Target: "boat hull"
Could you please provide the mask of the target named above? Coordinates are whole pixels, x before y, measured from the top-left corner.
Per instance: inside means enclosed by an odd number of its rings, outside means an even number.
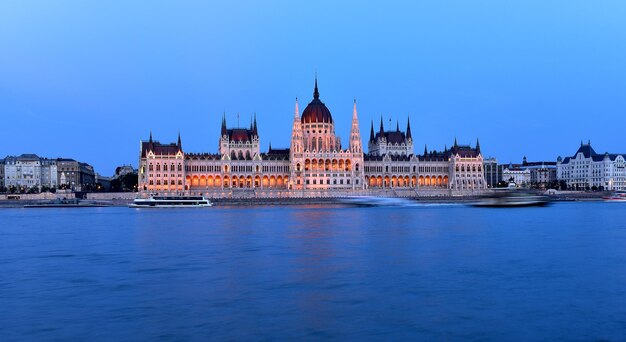
[[[167,197],[151,196],[148,198],[139,198],[134,200],[134,202],[128,205],[130,208],[141,209],[146,208],[150,209],[159,208],[207,208],[213,205],[209,200],[202,196],[182,197]]]
[[[159,204],[152,205],[136,204],[132,203],[127,206],[130,208],[152,209],[167,208],[208,208],[213,206],[213,204],[209,203],[210,204],[192,205],[157,205]]]

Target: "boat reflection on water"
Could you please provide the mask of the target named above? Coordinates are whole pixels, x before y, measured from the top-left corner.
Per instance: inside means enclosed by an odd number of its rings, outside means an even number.
[[[519,207],[542,206],[548,205],[551,201],[549,197],[544,195],[540,195],[526,190],[506,189],[496,189],[490,194],[483,197],[477,201],[470,204],[471,206],[478,207],[499,207],[503,208],[510,207]]]
[[[340,203],[347,205],[359,206],[366,207],[398,207],[411,206],[415,205],[415,202],[411,200],[403,198],[386,197],[368,196],[355,196],[353,197],[348,197],[340,199]]]

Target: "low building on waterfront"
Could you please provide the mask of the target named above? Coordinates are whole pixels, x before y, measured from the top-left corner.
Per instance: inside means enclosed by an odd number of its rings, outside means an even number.
[[[526,169],[530,171],[530,186],[534,188],[546,189],[547,188],[557,188],[558,186],[557,181],[558,183],[557,177],[556,162],[552,161],[542,161],[528,162],[525,156],[522,163],[521,168]]]
[[[597,153],[592,147],[590,141],[586,144],[581,141],[580,147],[573,156],[563,158],[559,156],[556,163],[556,175],[558,180],[564,182],[569,190],[626,190],[626,154],[622,153]]]
[[[395,130],[385,130],[381,122],[380,129],[375,133],[372,122],[368,144],[369,153],[363,152],[356,101],[353,105],[350,134],[347,147],[343,147],[340,137],[335,133],[335,123],[330,111],[321,100],[316,79],[312,99],[300,116],[296,98],[290,147],[277,149],[271,146],[267,152],[261,152],[259,130],[255,115],[249,127],[228,128],[225,115],[222,117],[218,153],[188,153],[183,150],[180,134],[176,143],[164,144],[154,139],[151,132],[149,139],[140,143],[139,172],[139,189],[143,192],[208,194],[213,197],[269,197],[273,196],[292,197],[316,197],[382,193],[392,196],[417,196],[419,191],[433,195],[468,194],[482,192],[486,187],[483,169],[483,159],[478,140],[475,147],[459,144],[455,141],[451,148],[440,151],[424,151],[423,155],[414,154],[410,122],[408,118],[405,132],[397,124]]]
[[[531,173],[529,169],[522,168],[518,166],[515,166],[511,164],[503,169],[502,174],[503,181],[511,184],[515,184],[516,187],[524,187],[522,188],[530,187],[531,177]]]

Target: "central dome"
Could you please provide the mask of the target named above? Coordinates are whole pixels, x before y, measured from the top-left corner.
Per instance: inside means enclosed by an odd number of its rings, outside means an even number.
[[[301,123],[332,123],[332,117],[330,112],[323,102],[320,101],[319,97],[319,93],[317,83],[317,77],[315,80],[314,99],[310,102],[304,110],[301,119]]]

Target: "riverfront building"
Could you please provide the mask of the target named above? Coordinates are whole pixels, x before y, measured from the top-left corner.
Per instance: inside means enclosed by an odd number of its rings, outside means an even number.
[[[556,162],[542,161],[528,162],[526,157],[523,157],[523,160],[521,164],[515,164],[501,165],[502,169],[502,180],[505,182],[511,182],[515,183],[517,187],[526,187],[543,189],[548,188],[555,188],[558,186],[557,181],[557,177]]]
[[[86,163],[82,163],[72,159],[59,158],[55,159],[51,159],[40,157],[35,154],[24,154],[17,156],[7,156],[0,165],[0,178],[2,178],[0,185],[8,188],[13,187],[26,189],[47,187],[50,188],[63,188],[78,191],[82,191],[89,190],[95,183],[95,174],[92,166]]]
[[[494,188],[498,186],[498,183],[502,182],[503,180],[502,172],[504,167],[503,165],[498,165],[497,159],[492,157],[493,158],[485,158],[483,161],[484,176],[488,188]]]
[[[9,156],[5,158],[3,168],[4,186],[8,187],[29,188],[46,186],[49,187],[57,187],[57,173],[56,160],[52,159],[41,158],[34,154],[23,154],[19,156]]]
[[[414,154],[410,123],[407,119],[406,131],[401,131],[398,123],[395,130],[385,131],[381,121],[380,129],[375,133],[372,121],[368,143],[368,153],[364,152],[359,127],[359,121],[356,100],[353,105],[351,127],[347,147],[343,146],[340,138],[335,131],[335,121],[329,109],[321,100],[316,78],[312,100],[300,115],[297,98],[294,109],[290,148],[280,149],[270,148],[267,152],[260,151],[260,138],[256,117],[247,128],[229,128],[225,116],[222,117],[218,153],[187,153],[183,150],[180,134],[177,143],[163,144],[153,139],[151,132],[149,139],[140,143],[139,177],[139,189],[144,192],[179,193],[202,193],[213,197],[332,196],[383,193],[396,196],[416,196],[420,190],[425,194],[442,195],[473,193],[482,191],[486,187],[483,172],[483,159],[478,141],[475,147],[457,144],[456,140],[450,149],[446,148],[442,151],[424,151],[423,155]]]
[[[556,173],[559,181],[564,181],[569,189],[576,190],[587,190],[591,189],[606,190],[626,190],[626,173],[625,166],[626,154],[606,153],[600,154],[596,153],[589,142],[585,145],[581,140],[581,145],[573,156],[564,158],[558,157],[556,165]]]

